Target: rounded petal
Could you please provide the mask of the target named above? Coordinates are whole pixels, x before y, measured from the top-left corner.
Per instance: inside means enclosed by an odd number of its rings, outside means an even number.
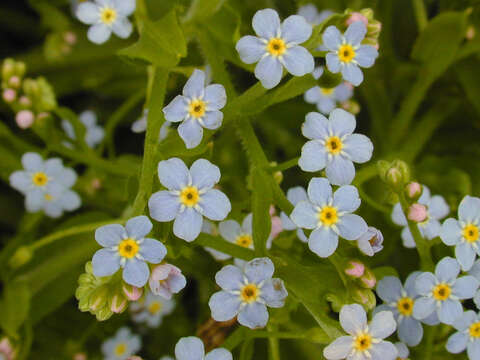
[[[247,214],[242,222],[242,231],[245,233],[252,234],[253,226],[252,228],[253,215],[254,214],[251,213]]]
[[[112,30],[114,34],[123,39],[124,39],[128,38],[131,34],[133,30],[133,28],[132,24],[126,17],[122,17],[116,21],[112,24]]]
[[[277,278],[273,278],[275,279],[270,279],[266,281],[262,287],[261,292],[261,296],[264,300],[267,306],[277,308],[284,306],[285,299],[288,295],[287,291],[282,280]]]
[[[330,182],[334,185],[346,185],[350,184],[353,180],[355,176],[355,169],[353,164],[351,160],[345,158],[340,155],[335,155],[337,156],[333,156],[332,161],[327,164],[326,169],[326,174]]]
[[[393,208],[392,215],[392,221],[396,224],[400,226],[407,226],[407,220],[404,214],[400,203],[396,203]]]
[[[282,77],[282,66],[279,60],[272,56],[265,56],[260,60],[255,68],[255,77],[261,81],[263,88],[270,89],[278,85]]]
[[[420,271],[413,271],[407,278],[404,286],[405,290],[410,297],[415,297],[418,295],[415,287],[415,283],[417,278],[421,273]]]
[[[378,56],[378,51],[374,46],[368,45],[362,45],[354,52],[356,52],[355,56],[355,60],[361,67],[368,68],[374,65],[375,61]]]
[[[211,220],[218,221],[225,219],[228,214],[231,210],[231,204],[227,196],[222,192],[216,189],[211,189],[201,196],[201,200],[200,205],[202,208],[204,216]]]
[[[43,165],[43,160],[41,156],[37,153],[30,152],[23,154],[21,161],[23,166],[25,170],[33,172],[41,169]]]
[[[345,33],[344,32],[345,39],[347,43],[353,45],[357,45],[361,43],[361,42],[364,38],[367,32],[367,29],[365,25],[362,21],[357,21],[348,26],[348,27]]]
[[[318,223],[317,212],[313,205],[307,201],[300,201],[295,207],[290,217],[293,222],[299,227],[307,229],[312,229],[316,228]]]
[[[200,123],[203,127],[211,130],[215,130],[219,128],[222,124],[223,118],[223,113],[219,111],[215,110],[213,111],[207,111],[205,115]]]
[[[350,185],[342,186],[336,190],[333,196],[333,204],[339,211],[344,212],[352,212],[356,210],[360,206],[361,202],[358,192],[357,187]]]
[[[373,345],[370,351],[372,360],[394,360],[397,358],[397,354],[398,352],[396,347],[391,342],[385,341],[381,341],[380,343],[376,344]]]
[[[329,114],[335,107],[336,106],[336,102],[333,98],[327,97],[321,97],[317,103],[317,109],[321,112],[325,114]]]
[[[440,282],[451,282],[457,278],[460,271],[460,266],[457,261],[453,258],[449,257],[444,257],[436,266],[435,271],[435,275]]]
[[[166,120],[170,122],[179,122],[185,119],[188,114],[188,101],[185,97],[181,95],[177,95],[169,104],[162,109]]]
[[[323,258],[325,258],[333,254],[338,246],[338,235],[332,230],[328,228],[322,227],[314,230],[310,235],[308,241],[308,245],[311,251]]]
[[[471,359],[479,359],[480,357],[480,341],[476,340],[477,341],[472,342],[467,345],[467,354],[470,360]]]
[[[233,358],[231,352],[223,348],[216,348],[208,353],[205,357],[205,360],[232,360]]]
[[[375,315],[369,325],[370,334],[375,338],[383,339],[389,336],[395,332],[397,325],[395,320],[391,311],[381,311]]]
[[[391,276],[386,276],[381,279],[377,284],[376,290],[377,294],[385,303],[389,303],[396,302],[402,297],[402,293],[403,287],[400,281],[397,277]]]
[[[197,238],[201,231],[203,219],[201,214],[194,209],[187,206],[184,211],[179,213],[175,219],[173,229],[174,234],[178,237],[189,242],[193,241]]]
[[[192,164],[190,168],[190,172],[192,179],[192,184],[199,189],[210,188],[219,182],[221,176],[220,169],[209,161],[205,159],[198,159]]]
[[[240,324],[247,327],[251,329],[262,328],[266,326],[269,317],[268,312],[265,305],[257,302],[247,304],[239,314],[237,318]]]
[[[180,339],[177,343],[175,347],[175,355],[177,360],[203,360],[205,352],[203,342],[199,338],[191,336],[192,337],[184,337]]]
[[[321,91],[319,86],[315,86],[306,91],[304,95],[304,100],[309,103],[314,104],[318,103],[323,97],[320,91]]]
[[[367,319],[365,311],[360,305],[356,304],[352,304],[350,305],[344,305],[341,310],[339,317],[340,323],[343,329],[349,334],[355,336],[359,330],[363,330],[367,324]]]
[[[346,214],[341,217],[339,222],[337,224],[338,230],[339,228],[339,233],[341,237],[347,240],[355,240],[357,239],[368,230],[368,226],[363,218],[355,214]]]
[[[244,268],[244,272],[249,281],[256,284],[260,283],[260,282],[271,278],[274,272],[274,266],[271,260],[266,257],[261,258],[256,258],[250,261],[246,264]]]
[[[311,179],[308,185],[307,193],[309,198],[311,202],[319,206],[324,206],[331,200],[332,196],[332,188],[330,184],[326,178],[320,178],[316,177]]]
[[[70,190],[68,190],[64,192],[59,200],[60,206],[65,210],[69,211],[73,211],[77,209],[81,206],[81,199],[79,195],[75,192]]]
[[[149,262],[153,264],[157,264],[161,262],[167,254],[167,250],[165,246],[158,240],[149,238],[145,238],[140,247],[140,252],[144,259]]]
[[[341,71],[343,78],[351,83],[352,83],[352,85],[356,86],[360,85],[363,81],[363,74],[359,67],[355,64],[351,63],[344,65]]]
[[[466,299],[470,299],[474,297],[475,293],[478,288],[480,284],[478,280],[474,277],[470,275],[460,277],[456,280],[452,287],[452,293],[460,299],[462,300]]]
[[[448,340],[446,346],[447,351],[451,353],[456,354],[463,352],[467,347],[468,339],[469,341],[469,337],[468,335],[464,333],[456,332],[448,338]],[[470,358],[473,359],[475,358]]]
[[[329,71],[333,73],[338,73],[340,72],[342,68],[342,64],[340,62],[338,55],[334,53],[327,53],[326,58],[326,64]]]
[[[456,300],[448,299],[443,301],[441,305],[437,310],[438,316],[441,322],[447,324],[452,325],[455,320],[462,315],[463,309],[461,303]]]
[[[416,319],[420,320],[424,319],[428,317],[435,311],[436,307],[435,301],[433,298],[425,297],[421,297],[415,301],[413,309],[413,315]]]
[[[302,133],[306,138],[311,139],[322,139],[326,138],[329,134],[329,123],[326,117],[319,113],[315,112],[310,112],[305,116],[305,121],[302,125]]]
[[[150,271],[148,266],[145,261],[140,260],[135,258],[132,258],[127,261],[123,271],[123,280],[128,284],[138,287],[143,287],[147,283]]]
[[[299,167],[304,171],[311,172],[319,171],[325,168],[327,161],[327,155],[325,147],[319,141],[315,140],[311,140],[304,144],[301,150],[301,154],[300,158],[298,162]]]
[[[235,47],[241,59],[244,63],[251,64],[259,61],[266,52],[266,45],[257,37],[248,35],[241,38],[237,43]]]
[[[405,317],[398,325],[398,338],[409,346],[415,346],[419,344],[422,339],[423,335],[423,327],[419,321],[411,317]]]
[[[467,242],[461,242],[456,245],[455,250],[455,256],[463,271],[468,271],[472,267],[476,257],[476,253],[472,245]]]
[[[306,74],[311,73],[314,69],[314,59],[310,52],[303,47],[299,46],[295,46],[288,49],[283,56],[283,63],[288,72],[296,76],[302,76]]]
[[[459,205],[458,213],[459,219],[465,222],[472,222],[475,220],[480,219],[480,198],[476,197],[467,196],[464,197]]]
[[[469,311],[465,311],[462,315],[454,321],[453,325],[457,331],[463,331],[469,328],[471,324],[477,321],[477,315],[474,311],[470,310]]]
[[[334,25],[327,27],[327,28],[322,35],[322,40],[323,44],[328,50],[335,51],[338,49],[342,42],[342,36],[340,32]]]
[[[280,27],[280,20],[278,14],[275,10],[271,9],[264,9],[256,12],[252,20],[252,25],[254,30],[257,35],[266,39],[269,39],[276,36],[278,31]]]
[[[240,226],[237,221],[231,220],[226,220],[228,221],[224,221],[219,224],[219,231],[221,236],[225,239],[231,242],[235,242],[236,238],[242,233],[242,230]]]
[[[429,215],[434,218],[438,220],[443,218],[449,214],[450,210],[450,209],[448,205],[443,197],[439,195],[434,195],[436,196],[431,197],[428,210],[429,210]]]
[[[146,131],[147,125],[147,120],[146,118],[142,118],[138,120],[137,120],[132,124],[131,129],[134,133],[141,133]]]
[[[305,19],[305,18],[299,15],[291,15],[284,20],[281,26],[281,36],[285,42],[299,44],[304,42],[309,39],[312,33],[312,27]]]
[[[25,206],[28,212],[36,212],[42,209],[43,205],[44,205],[45,199],[43,191],[35,189],[34,191],[31,191],[26,194],[25,201]]]
[[[298,228],[297,226],[285,213],[281,212],[280,217],[283,229],[288,231],[297,229]]]
[[[241,303],[239,295],[233,295],[227,292],[223,291],[219,291],[212,295],[209,301],[209,306],[211,311],[211,315],[214,320],[219,321],[226,321],[231,319],[235,317],[238,313]]]
[[[178,158],[171,158],[167,160],[160,161],[158,165],[158,173],[159,179],[161,184],[170,190],[180,190],[184,187],[189,183],[190,176],[188,168],[182,160]]]
[[[136,1],[134,0],[114,0],[116,10],[122,15],[126,17],[127,16],[131,15],[135,10],[136,6]]]
[[[202,139],[203,135],[203,130],[199,122],[195,119],[191,118],[179,124],[178,131],[179,135],[185,143],[187,149],[191,149],[197,147],[200,143]]]
[[[243,282],[243,273],[239,267],[232,265],[225,265],[221,270],[216,273],[215,278],[216,283],[224,290],[238,290],[242,286]]]
[[[107,247],[111,247],[115,246],[124,238],[126,234],[125,229],[122,225],[118,224],[108,224],[96,229],[95,234],[95,240],[102,246]]]
[[[475,277],[479,282],[480,280],[480,259],[476,261],[472,267],[469,272],[469,275],[471,275]]]
[[[120,267],[120,258],[115,251],[108,249],[100,249],[93,255],[92,262],[93,272],[95,276],[101,277],[105,276],[109,276],[115,273]]]
[[[93,25],[88,29],[87,36],[90,41],[96,44],[102,44],[107,41],[110,37],[112,31],[110,27],[102,23],[98,23],[98,24]]]
[[[32,181],[31,177],[27,172],[23,171],[16,171],[10,175],[9,180],[10,185],[15,189],[23,193],[26,193],[30,187],[32,183]]]
[[[295,187],[291,187],[287,192],[287,199],[294,205],[298,204],[301,201],[308,200],[307,193],[303,187],[299,186]]]
[[[92,2],[83,2],[78,5],[75,14],[78,19],[82,22],[89,25],[95,24],[99,19],[100,15],[100,13],[97,5],[96,5]]]
[[[364,163],[370,160],[372,156],[373,150],[373,145],[370,139],[364,135],[360,134],[352,134],[344,140],[344,150],[349,156],[352,161],[358,163]]]
[[[341,336],[329,345],[323,349],[323,355],[326,359],[331,360],[338,360],[345,359],[349,355],[352,350],[353,346],[353,338],[350,336]]]
[[[136,239],[140,239],[146,236],[151,231],[153,226],[151,222],[147,216],[142,215],[129,219],[126,223],[125,229],[129,237],[132,237]]]
[[[174,195],[167,191],[160,191],[153,194],[150,198],[148,204],[151,217],[156,220],[161,222],[165,222],[172,221],[176,216],[180,208],[180,204],[178,196]]]
[[[432,289],[436,284],[437,281],[435,277],[432,273],[428,272],[425,272],[418,275],[415,280],[415,288],[418,294],[425,296],[429,295]]]
[[[452,218],[444,220],[440,234],[441,239],[445,244],[450,246],[455,245],[461,241],[462,235],[462,230],[457,220]]]
[[[204,95],[205,85],[205,73],[201,70],[195,69],[190,77],[187,81],[183,89],[183,95],[189,98],[189,99],[198,98],[202,97]]]
[[[218,110],[224,107],[226,103],[227,98],[224,86],[219,84],[208,85],[205,89],[205,94],[204,99],[207,103],[207,110]]]

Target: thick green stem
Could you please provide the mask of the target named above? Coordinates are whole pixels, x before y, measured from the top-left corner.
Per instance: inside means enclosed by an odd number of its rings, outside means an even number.
[[[426,9],[424,2],[424,0],[412,0],[412,4],[414,12],[418,27],[419,32],[422,32],[428,24],[428,19]]]
[[[268,324],[267,327],[267,332],[269,347],[269,359],[272,360],[280,360],[280,356],[279,343],[278,338],[276,337],[271,336],[271,334],[277,330],[277,326],[273,324]]]
[[[271,173],[274,173],[280,171],[284,171],[294,167],[298,165],[298,163],[299,157],[295,157],[297,158],[294,158],[285,162],[279,164],[275,166],[269,166],[266,170]]]

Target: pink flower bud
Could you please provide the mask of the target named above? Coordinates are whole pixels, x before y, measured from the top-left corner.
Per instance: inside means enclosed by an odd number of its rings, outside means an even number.
[[[270,216],[271,216],[275,215],[276,211],[275,207],[274,205],[270,205],[269,212]]]
[[[5,89],[2,95],[3,98],[5,102],[9,103],[13,102],[16,98],[17,94],[15,90],[13,89]]]
[[[12,76],[8,81],[9,86],[11,86],[15,88],[17,88],[19,87],[21,83],[21,79],[17,76]]]
[[[423,205],[418,203],[414,203],[409,207],[408,212],[408,216],[407,216],[409,220],[417,222],[422,222],[426,219],[428,214],[426,206]]]
[[[344,270],[346,274],[352,277],[357,278],[361,277],[364,274],[365,268],[364,264],[359,261],[354,260],[350,260],[346,269]]]
[[[364,23],[366,27],[368,24],[368,20],[365,16],[358,12],[352,12],[350,16],[346,21],[346,25],[350,25],[355,22],[360,21]]]
[[[128,300],[132,301],[136,301],[137,300],[142,296],[143,292],[143,288],[139,288],[128,284],[124,284],[123,287],[123,291]]]
[[[19,127],[23,129],[29,128],[33,124],[34,120],[34,114],[29,110],[22,110],[16,114],[16,122]]]
[[[121,313],[125,308],[127,304],[127,300],[124,298],[117,295],[114,295],[112,299],[111,307],[110,307],[112,312],[117,313]]]
[[[22,106],[29,107],[32,105],[31,100],[26,96],[22,96],[19,98],[19,102]]]
[[[422,192],[422,186],[417,182],[410,182],[407,186],[406,188],[407,194],[408,197],[412,199],[418,198],[421,194]]]
[[[276,238],[280,232],[281,233],[283,230],[282,222],[279,216],[272,216],[271,221],[271,232],[269,237],[273,239],[272,240]]]
[[[15,356],[15,351],[9,339],[5,337],[0,342],[0,357],[2,357],[2,354],[5,359],[6,360],[13,360]]]
[[[77,38],[76,34],[70,31],[68,31],[64,33],[64,38],[65,42],[69,44],[69,45],[73,45],[77,42]]]
[[[94,190],[99,190],[101,188],[102,184],[101,180],[97,178],[94,178],[93,180],[92,178],[91,185]]]
[[[149,279],[149,283],[151,291],[156,295],[162,296],[166,299],[171,299],[173,293],[177,293],[185,287],[186,283],[186,279],[179,268],[170,264],[166,263],[157,266],[153,269],[151,275]]]
[[[470,26],[467,28],[466,35],[465,35],[467,40],[472,40],[475,36],[475,32],[476,34],[475,28],[472,26]]]
[[[361,286],[366,288],[371,289],[375,287],[376,283],[376,278],[372,271],[370,269],[366,269],[366,270],[363,276],[360,278]]]
[[[87,357],[85,353],[77,353],[73,355],[73,360],[87,360]]]

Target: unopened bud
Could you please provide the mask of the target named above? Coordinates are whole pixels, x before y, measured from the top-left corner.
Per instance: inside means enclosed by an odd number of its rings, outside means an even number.
[[[472,40],[475,36],[476,32],[474,27],[471,24],[467,29],[466,34],[465,36],[467,40]]]
[[[17,124],[20,128],[25,129],[31,127],[34,121],[34,113],[29,110],[22,110],[17,113],[15,119]]]
[[[139,288],[128,284],[124,284],[122,288],[124,293],[128,300],[132,301],[136,301],[137,300],[142,296],[143,292],[143,288]]]
[[[25,264],[29,262],[33,256],[33,251],[27,246],[23,246],[19,248],[18,248],[10,260],[9,263],[12,268],[18,268]]]
[[[359,21],[363,22],[366,27],[368,24],[368,19],[362,14],[358,12],[352,12],[350,16],[346,21],[347,26],[355,22]]]
[[[372,290],[370,289],[355,288],[352,292],[352,296],[353,300],[363,305],[367,310],[372,309],[375,307],[376,303],[376,299],[374,294]]]
[[[77,353],[73,355],[73,360],[87,360],[87,357],[85,353]]]
[[[417,182],[410,182],[406,187],[406,196],[410,199],[411,199],[415,201],[421,196],[422,190],[422,185]]]
[[[365,287],[363,288],[371,289],[375,287],[376,283],[376,278],[374,274],[371,270],[367,268],[365,271],[365,272],[361,278],[360,279],[360,286]]]
[[[352,277],[357,278],[361,277],[364,274],[365,268],[364,264],[357,260],[350,260],[347,265],[347,266],[344,271],[346,274]]]
[[[92,312],[96,312],[100,309],[104,308],[107,303],[108,299],[108,289],[106,286],[102,286],[93,291],[93,292],[90,297],[89,302],[89,308]]]
[[[25,107],[29,107],[33,104],[32,103],[29,97],[25,96],[21,96],[19,99],[19,103],[23,106]]]
[[[15,90],[13,89],[5,89],[3,92],[2,96],[4,100],[6,103],[10,103],[14,101],[16,98],[17,94]]]
[[[121,295],[114,295],[112,299],[111,308],[110,306],[111,311],[115,313],[119,313],[123,312],[126,308],[127,304],[127,299]]]
[[[428,215],[428,212],[426,206],[418,203],[414,203],[409,207],[408,212],[408,216],[407,216],[409,220],[419,223],[425,221]]]
[[[64,38],[65,42],[69,44],[69,45],[73,45],[77,42],[77,38],[76,34],[70,31],[68,31],[64,33]]]
[[[17,76],[11,76],[8,81],[8,85],[14,88],[19,88],[21,84],[21,79]]]

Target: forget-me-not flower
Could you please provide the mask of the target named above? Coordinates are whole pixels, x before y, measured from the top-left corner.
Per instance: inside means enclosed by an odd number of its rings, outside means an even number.
[[[301,152],[301,156],[298,163],[302,170],[310,172],[315,172],[325,169],[327,177],[333,185],[343,185],[350,184],[354,178],[355,174],[355,168],[352,162],[359,163],[364,163],[370,160],[373,150],[373,145],[369,138],[361,134],[354,134],[353,132],[356,126],[356,121],[354,116],[350,113],[342,109],[334,109],[330,114],[328,119],[321,114],[315,112],[311,112],[306,115],[306,119],[302,126],[302,134],[310,140],[303,145]]]
[[[165,298],[154,294],[148,291],[146,297],[131,303],[130,310],[132,313],[132,318],[135,323],[144,323],[151,328],[157,328],[161,324],[163,317],[170,314],[174,310],[175,302],[173,299],[165,299]]]
[[[145,236],[152,230],[152,222],[145,216],[138,216],[127,220],[125,227],[119,224],[111,224],[103,226],[97,229],[95,233],[95,239],[103,248],[97,251],[94,255],[92,261],[93,271],[94,275],[99,277],[113,275],[119,268],[123,268],[123,279],[126,283],[137,287],[141,287],[145,285],[149,277],[150,271],[146,262],[157,264],[161,262],[167,253],[166,247],[160,241]]]
[[[223,114],[220,110],[225,106],[227,100],[224,85],[216,84],[205,86],[205,73],[201,70],[195,69],[193,73],[184,86],[182,95],[177,95],[163,110],[166,120],[170,122],[181,122],[178,128],[178,132],[188,149],[194,148],[200,144],[203,136],[203,128],[213,130],[217,129],[221,126],[223,119]]]
[[[165,263],[155,267],[152,271],[151,275],[149,279],[149,285],[151,290],[153,294],[161,296],[167,299],[171,299],[172,295],[182,290],[186,285],[186,279],[179,268],[173,265]]]
[[[297,237],[303,242],[307,242],[308,240],[303,230],[294,223],[288,215],[281,211],[280,216],[281,220],[283,229],[288,230],[296,230]],[[303,201],[307,201],[308,199],[307,193],[303,187],[299,186],[291,188],[287,191],[287,198],[292,205],[296,206],[299,202]]]
[[[266,306],[277,308],[282,307],[288,294],[281,279],[276,278],[272,278],[274,271],[274,266],[272,262],[269,258],[256,258],[246,263],[243,269],[233,265],[228,265],[222,268],[215,276],[216,283],[223,289],[212,295],[209,301],[209,305],[212,313],[212,318],[217,321],[227,321],[237,316],[238,322],[242,325],[252,329],[265,327],[267,323],[269,315]]]
[[[347,240],[356,240],[367,231],[368,227],[365,221],[359,216],[351,213],[360,207],[361,201],[357,189],[351,185],[346,185],[339,188],[332,194],[332,188],[329,182],[326,178],[312,178],[309,183],[307,191],[308,195],[308,200],[299,202],[295,207],[290,217],[295,224],[299,227],[312,230],[308,240],[308,245],[311,251],[322,257],[327,257],[333,254],[338,245],[338,240],[339,236]]]
[[[175,347],[175,352],[176,360],[232,360],[232,355],[229,351],[224,348],[217,348],[213,350],[206,354],[203,343],[199,338],[190,336],[181,338],[177,343]]]
[[[343,329],[347,332],[348,336],[342,336],[338,338],[324,349],[323,354],[326,359],[331,360],[338,360],[346,358],[350,360],[356,359],[387,360],[395,360],[397,356],[397,349],[392,343],[384,340],[383,339],[391,335],[396,330],[396,323],[390,311],[381,311],[374,316],[371,322],[367,324],[367,317],[364,308],[357,304],[352,304],[343,306],[340,312],[340,323]]]
[[[104,137],[105,133],[103,128],[97,124],[97,115],[92,111],[88,110],[81,113],[78,117],[80,121],[85,127],[85,142],[90,148],[94,148],[96,146],[101,142]],[[70,139],[75,140],[76,138],[75,131],[73,125],[67,120],[63,119],[61,123],[62,127],[67,135]]]
[[[210,220],[219,221],[224,220],[231,210],[231,203],[225,194],[219,190],[212,188],[220,179],[221,174],[219,168],[207,160],[203,159],[196,160],[189,169],[180,158],[172,158],[168,160],[160,161],[158,165],[158,174],[160,183],[168,189],[154,193],[149,200],[150,215],[153,219],[162,222],[174,221],[173,231],[176,236],[190,242],[196,239],[201,231],[204,216]]]
[[[397,342],[394,344],[397,349],[398,354],[397,355],[397,360],[408,360],[409,353],[409,349],[408,348],[404,343],[401,342]]]
[[[357,245],[361,252],[368,256],[372,256],[383,249],[383,236],[382,232],[374,227],[369,226],[366,232],[360,236],[357,240]]]
[[[132,124],[131,129],[134,133],[141,133],[146,131],[147,127],[148,109],[145,109],[142,115],[142,117],[137,120]],[[164,121],[160,129],[159,136],[159,142],[163,140],[167,137],[169,132],[171,128],[171,123],[168,121]]]
[[[480,256],[480,239],[479,235],[480,229],[480,198],[468,196],[463,197],[458,209],[458,220],[451,218],[446,219],[439,234],[442,240],[446,245],[455,246],[455,255],[463,270],[468,271],[472,266],[478,253]]]
[[[435,274],[428,272],[424,272],[418,275],[415,281],[415,288],[417,292],[421,297],[416,300],[414,305],[413,312],[414,317],[421,320],[426,318],[436,311],[440,322],[450,325],[462,314],[463,310],[460,300],[473,298],[480,283],[472,275],[463,276],[457,279],[460,272],[460,266],[454,258],[449,257],[445,257],[436,265]]]
[[[356,21],[349,26],[343,36],[335,26],[328,26],[322,36],[323,44],[328,50],[326,57],[326,62],[328,70],[333,73],[337,73],[341,72],[343,78],[355,86],[361,85],[363,78],[363,74],[359,67],[367,68],[372,67],[378,55],[378,51],[374,46],[368,45],[362,45],[361,43],[367,33],[367,29],[364,23],[360,21]]]
[[[427,215],[424,221],[416,224],[423,237],[430,240],[440,235],[441,229],[441,224],[439,220],[447,216],[450,210],[445,200],[442,196],[438,195],[431,196],[430,189],[424,185],[422,187],[422,194],[418,200],[418,203],[425,206],[427,211]],[[404,214],[400,203],[396,203],[393,209],[392,216],[392,221],[396,224],[404,227],[401,234],[403,245],[408,248],[414,248],[416,245],[408,226],[407,220]]]
[[[453,327],[458,331],[449,337],[446,346],[447,350],[451,353],[457,354],[467,350],[467,354],[470,360],[475,360],[480,359],[480,313],[476,313],[470,310],[465,312],[453,322]]]
[[[318,86],[311,88],[305,92],[304,97],[305,101],[312,104],[316,104],[317,109],[323,114],[328,115],[337,105],[337,103],[341,103],[346,101],[353,96],[353,89],[351,85],[346,82],[343,82],[335,87],[329,88],[325,88]],[[323,73],[323,67],[317,67],[312,74],[315,79],[319,79]]]
[[[108,339],[103,343],[101,348],[104,356],[105,360],[125,360],[139,351],[141,347],[141,340],[140,336],[132,334],[130,330],[126,327],[121,327],[117,332],[114,337]]]
[[[334,13],[330,10],[324,10],[320,12],[318,12],[318,10],[316,6],[312,4],[307,4],[300,7],[299,8],[297,14],[303,17],[307,22],[313,26],[318,25],[328,18],[328,17],[332,15]]]
[[[314,69],[314,59],[307,49],[299,45],[310,38],[312,31],[312,27],[302,16],[296,15],[292,15],[287,18],[281,23],[277,12],[272,9],[264,9],[256,12],[252,20],[252,25],[257,36],[252,36],[248,35],[243,37],[237,42],[236,47],[242,61],[248,64],[258,63],[255,68],[255,75],[261,82],[265,88],[270,89],[278,85],[282,77],[283,67],[291,74],[295,76],[302,76],[312,72]]]
[[[84,23],[90,25],[87,35],[88,39],[94,43],[101,44],[107,41],[110,37],[112,32],[119,37],[124,39],[129,37],[133,29],[132,25],[128,18],[135,10],[136,4],[136,0],[96,0],[80,3],[76,9],[76,15],[79,20]]]

